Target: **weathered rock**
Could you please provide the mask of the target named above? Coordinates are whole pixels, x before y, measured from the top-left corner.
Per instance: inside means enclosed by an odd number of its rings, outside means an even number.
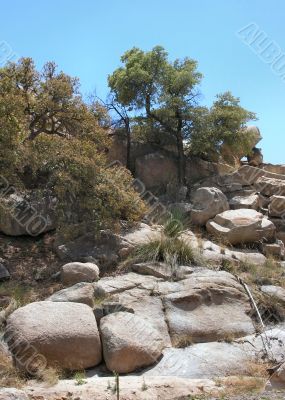
[[[191,281],[193,274],[187,280],[189,285],[183,290],[166,295],[163,299],[166,316],[173,345],[183,347],[190,343],[209,342],[244,336],[254,332],[254,327],[252,322],[247,313],[249,306],[248,300],[241,287],[237,288],[231,287],[222,287],[210,279],[206,282],[192,285]]]
[[[193,208],[191,212],[191,223],[198,225],[205,225],[207,221],[215,216],[220,213],[229,209],[228,201],[225,195],[218,189],[214,187],[210,188],[206,187],[202,187],[196,191],[193,197]]]
[[[104,358],[107,368],[111,371],[115,371],[118,373],[128,373],[155,363],[162,353],[163,345],[163,341],[159,332],[143,319],[133,314],[121,312],[106,316],[100,320],[100,327],[103,349]]]
[[[276,317],[277,319],[280,315],[280,318],[284,319],[285,317],[285,289],[281,287],[272,285],[265,285],[261,287],[261,291],[268,296],[273,299],[274,303],[274,307],[278,314]]]
[[[285,196],[281,196],[273,195],[270,199],[270,203],[268,208],[268,212],[270,217],[276,217],[285,218]]]
[[[161,236],[161,226],[150,226],[144,223],[139,223],[134,226],[122,227],[120,234],[116,234],[108,230],[101,230],[98,235],[94,236],[94,234],[86,234],[73,241],[64,243],[62,238],[58,237],[55,246],[55,250],[60,259],[65,261],[90,262],[100,265],[100,270],[106,272],[115,270],[120,260],[125,259],[130,253],[134,246],[145,243],[153,239],[160,238]]]
[[[24,391],[13,388],[0,388],[0,399],[3,400],[29,400],[28,396]]]
[[[169,335],[168,328],[166,321],[165,322],[164,307],[162,301],[158,296],[153,296],[148,291],[136,288],[138,289],[132,289],[119,294],[118,293],[119,302],[120,306],[124,308],[133,310],[134,314],[138,316],[146,321],[152,325],[161,335],[164,347],[168,347],[171,346],[171,340]],[[124,311],[124,309],[121,309],[116,311]]]
[[[177,181],[178,174],[178,170],[176,161],[174,157],[168,157],[160,152],[157,152],[149,154],[137,158],[135,165],[136,176],[143,184],[147,189],[152,188],[159,186],[165,186],[171,181]]]
[[[212,378],[212,379],[228,375],[243,375],[247,373],[248,365],[253,358],[236,346],[229,343],[224,343],[212,342],[208,343],[195,344],[183,349],[179,349],[173,348],[164,350],[163,357],[158,364],[144,373],[144,376],[170,376],[181,377],[189,379]]]
[[[245,208],[257,210],[259,206],[259,197],[257,194],[253,194],[249,196],[235,196],[230,200],[229,204],[231,209],[245,209]]]
[[[35,369],[45,367],[46,365],[57,366],[64,369],[77,370],[91,367],[101,363],[101,344],[96,322],[92,309],[85,304],[43,301],[32,303],[18,309],[8,318],[5,333],[5,339],[13,355],[18,355],[14,358],[19,367],[33,373]]]
[[[66,261],[78,261],[82,262],[91,261],[97,263],[105,270],[114,269],[120,259],[118,253],[121,247],[121,243],[122,241],[119,235],[117,235],[108,230],[101,230],[97,237],[93,234],[86,234],[70,242],[62,243],[62,238],[58,237],[55,244],[55,250],[60,259]]]
[[[238,249],[235,251],[225,247],[222,247],[210,241],[205,241],[203,244],[203,250],[202,255],[206,260],[220,264],[225,260],[226,260],[238,266],[241,263],[248,263],[256,265],[264,265],[266,262],[266,257],[262,254],[252,250],[244,249],[239,251]]]
[[[82,303],[92,307],[94,306],[94,288],[92,283],[81,282],[74,285],[68,288],[59,291],[50,296],[46,301],[61,302],[69,302]]]
[[[285,219],[281,218],[272,218],[271,216],[270,221],[275,225],[276,229],[276,235],[277,239],[281,240],[285,245]]]
[[[285,362],[285,328],[284,324],[280,324],[271,329],[266,330],[264,333],[247,336],[236,340],[235,343],[239,348],[249,356],[253,356],[257,360],[271,359],[276,361],[276,363],[281,363]]]
[[[0,223],[0,231],[11,236],[19,236],[24,235],[37,236],[45,232],[55,229],[56,225],[56,213],[55,215],[56,199],[48,192],[40,192],[34,191],[30,193],[20,194],[9,194],[9,189],[7,186],[7,196],[1,196]]]
[[[150,275],[158,278],[169,279],[172,277],[173,273],[174,272],[169,264],[157,262],[150,262],[148,263],[141,263],[135,264],[132,266],[132,270],[137,273],[145,275]]]
[[[262,194],[268,196],[274,196],[272,195],[279,196],[285,196],[285,180],[278,179],[269,177],[260,177],[255,183],[255,187],[257,191],[258,191]]]
[[[181,215],[185,218],[187,218],[190,216],[192,208],[193,207],[191,203],[183,202],[179,202],[181,203],[171,203],[169,207],[170,212],[174,214],[177,213]]]
[[[77,283],[84,282],[91,282],[99,280],[99,269],[97,265],[93,263],[72,262],[67,264],[63,265],[61,269],[61,280],[64,285],[73,285]]]
[[[262,250],[264,254],[268,257],[272,256],[276,258],[283,259],[284,259],[285,253],[285,248],[284,244],[281,240],[277,240],[277,242],[272,244],[264,243],[262,245]]]
[[[241,209],[237,210],[229,210],[217,215],[213,220],[208,221],[206,227],[208,232],[218,237],[231,244],[248,243],[253,243],[265,239],[269,241],[274,239],[275,235],[275,227],[273,223],[267,219],[262,214],[250,209]]]
[[[151,276],[146,276],[131,272],[124,275],[119,275],[112,277],[104,277],[94,284],[94,290],[95,298],[105,298],[112,295],[123,292],[130,289],[138,288],[147,290],[151,292],[155,289],[157,283],[163,281],[163,279],[158,278]]]
[[[249,187],[254,184],[260,179],[264,177],[268,179],[278,179],[283,180],[285,179],[285,175],[269,172],[264,169],[258,168],[248,165],[244,165],[233,173],[218,177],[218,181],[219,185],[225,188],[228,184],[229,186],[236,185],[242,185],[242,187]]]
[[[137,226],[127,231],[125,234],[121,235],[121,239],[126,243],[133,246],[140,245],[156,239],[160,239],[161,235],[161,226],[150,226],[146,224],[142,223]]]

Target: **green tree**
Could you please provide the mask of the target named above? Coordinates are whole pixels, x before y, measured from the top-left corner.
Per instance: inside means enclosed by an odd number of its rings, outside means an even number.
[[[11,63],[0,69],[0,172],[9,182],[20,190],[47,189],[54,193],[58,199],[60,223],[64,228],[75,232],[74,225],[78,227],[99,229],[120,219],[134,220],[140,217],[145,207],[138,195],[132,188],[132,177],[126,169],[121,168],[118,175],[112,168],[107,168],[105,154],[109,143],[107,122],[108,118],[107,110],[96,104],[89,105],[84,102],[79,91],[79,81],[57,70],[55,64],[50,62],[45,65],[42,71],[38,73],[31,58],[25,58],[16,63]]]
[[[158,128],[166,133],[171,134],[176,143],[178,158],[179,183],[185,183],[185,168],[184,141],[189,137],[194,108],[199,94],[197,88],[202,76],[196,69],[197,65],[196,61],[187,58],[183,60],[168,61],[168,54],[162,47],[158,46],[148,52],[144,52],[138,48],[134,48],[126,52],[121,59],[123,66],[115,70],[113,74],[109,76],[108,82],[112,92],[118,102],[135,110],[141,112],[140,117],[149,128],[154,130]]]
[[[240,106],[240,98],[234,97],[229,91],[216,96],[217,98],[210,109],[202,108],[196,110],[196,118],[194,121],[191,138],[191,153],[204,158],[216,161],[222,156],[228,161],[233,161],[234,158],[239,159],[240,156],[249,154],[253,148],[254,139],[249,132],[244,129],[249,121],[256,120],[256,115]]]
[[[131,126],[134,133],[143,132],[148,140],[155,135],[161,135],[170,136],[177,149],[179,180],[181,184],[185,184],[185,151],[189,149],[191,153],[209,159],[218,159],[222,151],[226,146],[233,151],[238,147],[243,148],[250,147],[251,141],[243,128],[248,121],[255,119],[255,114],[248,111],[240,106],[239,99],[232,96],[230,92],[219,95],[211,108],[199,106],[199,85],[203,76],[197,70],[197,61],[187,58],[180,60],[169,61],[167,52],[161,46],[156,46],[150,51],[145,52],[137,48],[127,51],[121,58],[122,66],[117,69],[107,78],[113,96],[118,103],[136,113]]]

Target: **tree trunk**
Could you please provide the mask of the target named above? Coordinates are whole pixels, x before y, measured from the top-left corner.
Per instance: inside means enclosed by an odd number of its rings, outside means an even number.
[[[125,122],[126,128],[127,147],[126,150],[126,168],[130,170],[131,170],[131,136],[130,125],[129,118],[127,118]]]
[[[185,159],[184,152],[183,139],[181,133],[177,132],[176,139],[177,143],[178,159],[178,178],[179,184],[184,185],[185,185]]]
[[[182,130],[183,124],[182,119],[179,111],[176,112],[177,122],[177,128],[176,137],[178,156],[178,180],[180,185],[185,185],[185,168],[186,170],[185,159],[184,151],[183,136]]]

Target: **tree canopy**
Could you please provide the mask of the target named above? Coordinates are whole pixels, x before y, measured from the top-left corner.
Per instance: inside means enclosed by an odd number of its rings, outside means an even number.
[[[246,141],[240,133],[247,122],[255,118],[255,114],[241,107],[238,99],[229,92],[218,95],[217,99],[209,109],[199,104],[200,96],[199,86],[203,76],[197,69],[197,62],[189,58],[171,61],[168,58],[168,54],[162,46],[156,46],[150,51],[145,52],[137,48],[132,49],[123,54],[121,58],[122,66],[117,69],[109,76],[108,81],[112,94],[118,103],[136,113],[134,120],[134,131],[138,129],[146,133],[153,132],[170,135],[177,147],[179,170],[179,183],[185,183],[185,149],[188,148],[194,154],[211,159],[217,159],[221,154],[221,149],[224,144],[234,148],[237,143],[243,145],[242,141]]]
[[[103,121],[108,112],[95,104],[84,103],[79,91],[79,80],[57,71],[56,65],[50,62],[45,65],[42,71],[38,73],[31,58],[25,58],[16,63],[10,63],[0,70],[0,173],[19,190],[39,189],[44,188],[54,193],[58,199],[61,222],[65,227],[69,224],[68,217],[72,208],[76,216],[76,226],[90,224],[98,229],[103,225],[121,218],[133,220],[139,218],[144,208],[143,203],[131,186],[132,179],[130,174],[124,167],[117,176],[112,169],[107,168],[105,152],[109,144],[109,139]]]

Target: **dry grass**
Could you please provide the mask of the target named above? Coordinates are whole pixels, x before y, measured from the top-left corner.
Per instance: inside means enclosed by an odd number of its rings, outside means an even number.
[[[228,260],[224,260],[222,264],[222,269],[239,276],[247,283],[254,286],[259,285],[275,285],[285,287],[285,282],[284,269],[280,265],[278,261],[273,258],[268,258],[264,265],[258,265],[245,261],[240,263],[239,265],[235,263]]]
[[[63,375],[63,371],[59,368],[51,367],[46,367],[39,375],[38,373],[37,379],[40,381],[44,383],[48,386],[53,386],[57,384],[59,380],[60,379],[61,379]]]
[[[266,384],[266,380],[261,377],[239,376],[231,376],[223,378],[222,382],[225,389],[225,393],[227,396],[242,395],[262,392],[264,389]]]
[[[1,350],[1,341],[0,344],[0,387],[12,387],[19,388],[23,386],[25,382],[24,376],[14,367],[12,360],[9,355],[2,351]]]

